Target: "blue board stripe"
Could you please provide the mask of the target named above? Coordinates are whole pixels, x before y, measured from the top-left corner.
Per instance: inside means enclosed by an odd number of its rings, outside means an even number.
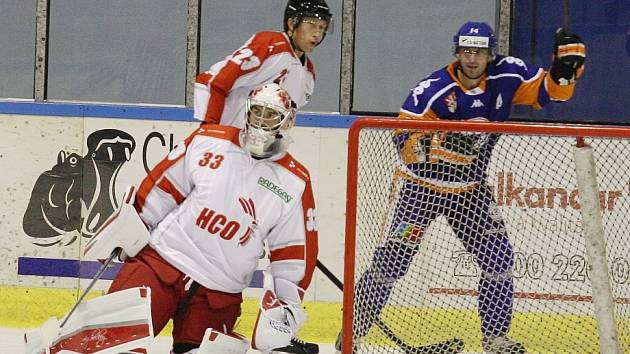
[[[24,101],[13,102],[6,101],[4,102],[0,102],[0,113],[5,114],[34,115],[59,116],[64,116],[83,117],[86,105],[76,104],[40,103]]]
[[[193,118],[193,110],[185,107],[159,106],[148,106],[101,104],[59,103],[23,101],[0,101],[0,114],[30,115],[37,116],[57,116],[83,118],[85,117],[96,118],[125,119],[133,119],[169,121],[199,122]],[[353,115],[301,113],[297,116],[296,125],[306,127],[341,128],[348,128],[358,117]]]
[[[96,261],[84,261],[65,259],[31,257],[18,257],[18,275],[29,276],[50,276],[88,279],[92,279],[102,264]],[[123,264],[115,261],[112,266],[105,271],[101,279],[106,280],[113,280]],[[250,288],[262,288],[263,282],[263,275],[261,270],[256,270],[250,283]]]
[[[50,276],[77,278],[88,279],[92,279],[102,264],[95,261],[84,261],[64,259],[26,257],[18,257],[18,275]],[[112,280],[123,264],[115,262],[103,275],[100,279]]]
[[[197,120],[193,119],[193,110],[183,107],[157,107],[135,106],[98,105],[85,105],[85,117],[108,118],[131,119],[161,120],[176,121],[181,121],[196,122]]]

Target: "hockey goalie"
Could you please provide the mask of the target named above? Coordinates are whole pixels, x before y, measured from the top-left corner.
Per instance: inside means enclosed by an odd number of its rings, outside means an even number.
[[[203,124],[179,145],[144,178],[134,198],[126,198],[116,220],[107,221],[105,231],[86,247],[88,257],[111,260],[117,250],[125,262],[111,285],[106,299],[134,288],[150,287],[150,312],[145,318],[153,325],[149,335],[158,333],[173,319],[173,354],[246,353],[251,343],[233,329],[241,312],[242,292],[250,283],[265,245],[269,248],[270,265],[265,273],[264,293],[260,301],[260,309],[252,336],[251,347],[264,353],[283,352],[285,347],[290,347],[298,330],[306,318],[301,303],[315,268],[317,253],[317,237],[314,202],[308,170],[287,152],[288,134],[295,121],[295,105],[286,91],[276,84],[267,84],[252,90],[246,103],[246,129],[207,124]],[[51,344],[48,335],[44,346]],[[80,315],[71,316],[79,322]]]

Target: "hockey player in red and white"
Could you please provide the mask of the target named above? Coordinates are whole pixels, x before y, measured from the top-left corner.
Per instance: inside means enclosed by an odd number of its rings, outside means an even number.
[[[332,15],[328,6],[324,0],[289,0],[284,13],[284,31],[264,31],[256,33],[240,48],[223,60],[211,66],[209,70],[197,76],[194,92],[194,118],[205,122],[232,126],[243,129],[244,125],[244,102],[250,92],[259,85],[270,83],[276,83],[286,90],[300,109],[310,101],[315,82],[315,68],[308,56],[323,40],[327,33],[332,30]]]
[[[315,69],[313,63],[308,56],[322,42],[326,35],[333,30],[332,14],[325,0],[289,0],[285,8],[283,22],[283,31],[264,31],[256,33],[241,47],[221,61],[211,66],[209,70],[197,76],[194,91],[194,117],[202,122],[233,126],[242,129],[245,124],[245,101],[249,92],[260,85],[271,83],[277,83],[288,92],[299,109],[308,103],[313,93],[315,82]],[[304,354],[318,353],[318,345],[294,338],[288,348],[279,348],[280,352]]]
[[[243,130],[234,127],[209,124],[203,124],[153,169],[140,184],[135,201],[135,208],[150,231],[149,244],[135,256],[128,258],[109,289],[113,292],[142,285],[151,288],[151,313],[154,332],[159,333],[173,319],[173,353],[203,354],[216,353],[246,353],[250,345],[246,339],[232,330],[241,312],[242,291],[249,286],[266,243],[270,252],[270,264],[265,273],[265,287],[251,343],[251,348],[266,352],[289,345],[305,318],[301,303],[314,271],[318,249],[314,202],[309,174],[306,168],[287,152],[288,133],[295,121],[295,105],[286,91],[274,83],[255,88],[246,102],[246,124]]]

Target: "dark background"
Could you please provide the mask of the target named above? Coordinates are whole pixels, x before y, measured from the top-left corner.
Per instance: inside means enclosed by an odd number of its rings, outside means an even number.
[[[551,104],[538,111],[523,107],[516,107],[513,112],[513,117],[537,121],[570,122],[586,122],[630,125],[630,111],[628,107],[630,96],[630,0],[572,0],[570,2],[571,32],[581,35],[587,46],[587,56],[584,76],[579,80],[573,100],[560,104]],[[515,2],[515,8],[512,31],[512,55],[522,58],[529,63],[550,68],[555,29],[564,23],[562,1],[520,0]]]

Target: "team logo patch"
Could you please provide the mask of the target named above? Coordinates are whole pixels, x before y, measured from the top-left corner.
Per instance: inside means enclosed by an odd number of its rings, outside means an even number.
[[[396,235],[410,242],[419,242],[423,232],[422,228],[416,225],[408,223],[400,223],[396,229]]]
[[[247,243],[254,233],[254,231],[258,226],[256,218],[255,204],[251,198],[246,199],[240,196],[239,200],[244,212],[252,218],[251,225],[247,229],[244,235],[239,238],[239,244],[243,246]]]
[[[445,103],[448,109],[451,113],[454,113],[457,109],[457,100],[455,92],[451,92],[444,100]]]
[[[483,102],[479,99],[474,99],[473,104],[472,102],[471,108],[479,108],[484,107],[484,106]]]

